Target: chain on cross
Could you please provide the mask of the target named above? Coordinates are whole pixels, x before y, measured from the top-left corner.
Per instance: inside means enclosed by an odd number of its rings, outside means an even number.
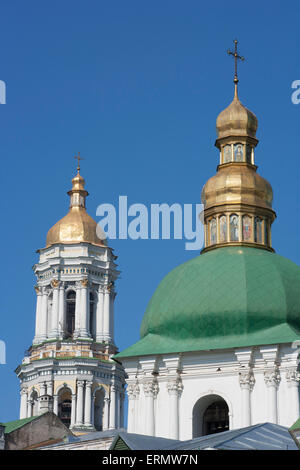
[[[237,84],[239,80],[238,81],[237,68],[237,61],[239,60],[244,61],[245,59],[244,57],[239,55],[237,49],[238,40],[234,40],[235,47],[234,52],[233,52],[229,50],[227,51],[230,56],[231,54],[234,58],[235,64],[235,68],[234,83]]]

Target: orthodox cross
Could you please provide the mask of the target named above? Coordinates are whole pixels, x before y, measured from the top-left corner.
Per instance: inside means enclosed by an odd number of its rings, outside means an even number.
[[[74,158],[77,159],[77,170],[79,173],[80,169],[80,161],[84,159],[81,157],[80,156],[80,152],[78,152],[78,155],[75,155]]]
[[[236,84],[238,83],[237,68],[237,61],[239,60],[243,61],[245,60],[244,57],[243,57],[238,54],[237,47],[238,41],[236,40],[234,40],[235,47],[234,52],[233,52],[229,50],[227,51],[230,56],[231,54],[234,58],[235,64],[235,68],[234,83]]]

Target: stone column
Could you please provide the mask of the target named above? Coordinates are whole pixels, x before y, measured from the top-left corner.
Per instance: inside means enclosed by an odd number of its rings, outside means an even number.
[[[167,388],[169,395],[169,438],[179,440],[179,406],[178,400],[183,388],[181,380],[179,378],[171,380],[167,383]]]
[[[48,296],[46,288],[43,288],[42,300],[41,317],[41,321],[40,340],[44,342],[47,338],[47,329],[48,309]]]
[[[46,384],[46,393],[51,396],[53,396],[53,381],[51,380],[49,381],[47,381]]]
[[[156,395],[157,391],[157,385],[153,380],[149,380],[145,382],[144,381],[143,386],[145,397],[146,415],[145,430],[145,434],[152,436],[155,436],[155,432],[154,411],[154,396]]]
[[[65,292],[64,285],[61,281],[59,288],[59,298],[58,327],[58,335],[60,339],[62,339],[64,335],[65,327]]]
[[[57,338],[58,336],[58,322],[59,302],[59,284],[60,284],[58,280],[54,279],[53,281],[52,279],[51,285],[53,289],[53,300],[52,304],[51,321],[51,330],[49,333],[49,337],[52,338]]]
[[[242,427],[246,427],[251,425],[251,409],[250,394],[253,388],[255,381],[252,370],[246,370],[239,373],[239,381],[241,389],[241,405]]]
[[[128,433],[134,433],[135,431],[135,398],[136,398],[135,394],[135,390],[136,384],[132,383],[133,384],[128,384],[127,388],[128,402],[128,420],[127,429]]]
[[[300,375],[296,368],[292,369],[289,369],[286,373],[287,384],[289,388],[289,398],[288,402],[289,406],[289,421],[291,425],[298,419],[300,414],[299,401],[299,385]]]
[[[109,334],[111,342],[114,343],[114,302],[116,294],[115,292],[111,292],[110,295],[110,307],[109,318],[110,316],[109,325]]]
[[[53,396],[53,411],[57,416],[58,414],[58,395],[56,394],[54,395]]]
[[[105,430],[109,429],[109,414],[110,402],[110,398],[108,397],[104,397],[104,405],[103,422],[103,430]]]
[[[28,396],[27,389],[23,387],[20,392],[21,397],[20,404],[20,419],[26,418],[27,416],[27,406]]]
[[[103,341],[103,311],[104,313],[103,306],[104,296],[102,288],[99,286],[98,294],[98,298],[96,310],[96,341],[99,342]]]
[[[71,420],[70,427],[73,427],[75,425],[76,421],[76,394],[72,394],[71,414]]]
[[[78,282],[76,284],[76,294],[75,313],[75,326],[74,337],[78,337],[80,336],[81,320],[81,284],[82,283]]]
[[[116,398],[117,391],[117,387],[114,385],[111,386],[110,403],[110,408],[109,425],[109,429],[115,429],[116,427],[116,410],[117,396]]]
[[[85,406],[84,421],[84,425],[90,427],[91,427],[92,423],[91,422],[91,415],[92,395],[92,382],[88,382],[87,380],[85,388]]]
[[[268,402],[267,406],[268,414],[268,421],[272,423],[277,424],[277,391],[280,380],[280,375],[278,369],[271,370],[265,371],[264,376],[265,381],[268,391]]]
[[[76,426],[77,426],[81,427],[83,424],[83,399],[84,385],[84,381],[78,380],[77,383],[77,400],[76,419]]]
[[[88,338],[90,337],[89,328],[89,315],[88,300],[89,302],[88,295],[88,279],[85,279],[81,280],[81,320],[80,333],[80,337],[84,338]]]
[[[30,399],[28,399],[27,404],[27,418],[32,416],[32,403]]]
[[[46,386],[46,382],[42,382],[41,384],[40,382],[40,393],[39,395],[41,396],[46,394],[46,390],[47,390]]]
[[[42,312],[42,292],[40,287],[39,286],[35,286],[36,296],[37,294],[36,311],[36,315],[35,332],[35,336],[33,342],[33,344],[38,344],[40,341],[41,336],[41,332]]]
[[[104,309],[103,316],[104,314],[103,323],[103,337],[106,342],[110,342],[110,297],[110,293],[108,288],[107,287],[104,293]]]

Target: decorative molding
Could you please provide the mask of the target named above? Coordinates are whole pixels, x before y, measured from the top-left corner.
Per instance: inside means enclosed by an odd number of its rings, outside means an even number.
[[[86,279],[82,279],[80,282],[82,287],[87,288],[89,284],[89,280],[85,278]]]
[[[267,386],[269,387],[273,386],[277,387],[279,384],[281,379],[280,374],[278,369],[272,369],[274,370],[265,371],[264,374],[264,379]]]
[[[255,378],[252,370],[247,370],[239,372],[239,382],[242,389],[249,389],[250,391],[253,389],[255,382]]]
[[[182,382],[180,378],[176,378],[178,379],[172,379],[167,382],[167,388],[169,395],[175,395],[180,396],[183,390],[183,386]]]
[[[58,288],[59,288],[60,285],[60,281],[56,279],[54,279],[51,281],[51,285],[53,289]]]
[[[156,380],[150,380],[143,383],[143,387],[144,393],[146,397],[156,397],[158,393],[159,390],[158,383]]]
[[[293,385],[298,386],[298,385],[300,378],[300,374],[298,370],[296,369],[288,369],[286,372],[286,379],[289,386]]]

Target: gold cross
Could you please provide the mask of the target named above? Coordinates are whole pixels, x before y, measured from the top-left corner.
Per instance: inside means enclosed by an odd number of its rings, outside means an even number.
[[[81,157],[80,156],[80,152],[78,152],[78,155],[75,155],[74,158],[77,159],[77,170],[79,173],[80,169],[80,161],[84,159]]]
[[[239,80],[238,81],[237,70],[237,63],[238,59],[244,62],[245,58],[239,55],[237,49],[238,40],[234,40],[235,48],[234,52],[233,52],[229,50],[227,51],[230,56],[231,54],[234,58],[235,64],[235,68],[234,83],[237,84]]]

